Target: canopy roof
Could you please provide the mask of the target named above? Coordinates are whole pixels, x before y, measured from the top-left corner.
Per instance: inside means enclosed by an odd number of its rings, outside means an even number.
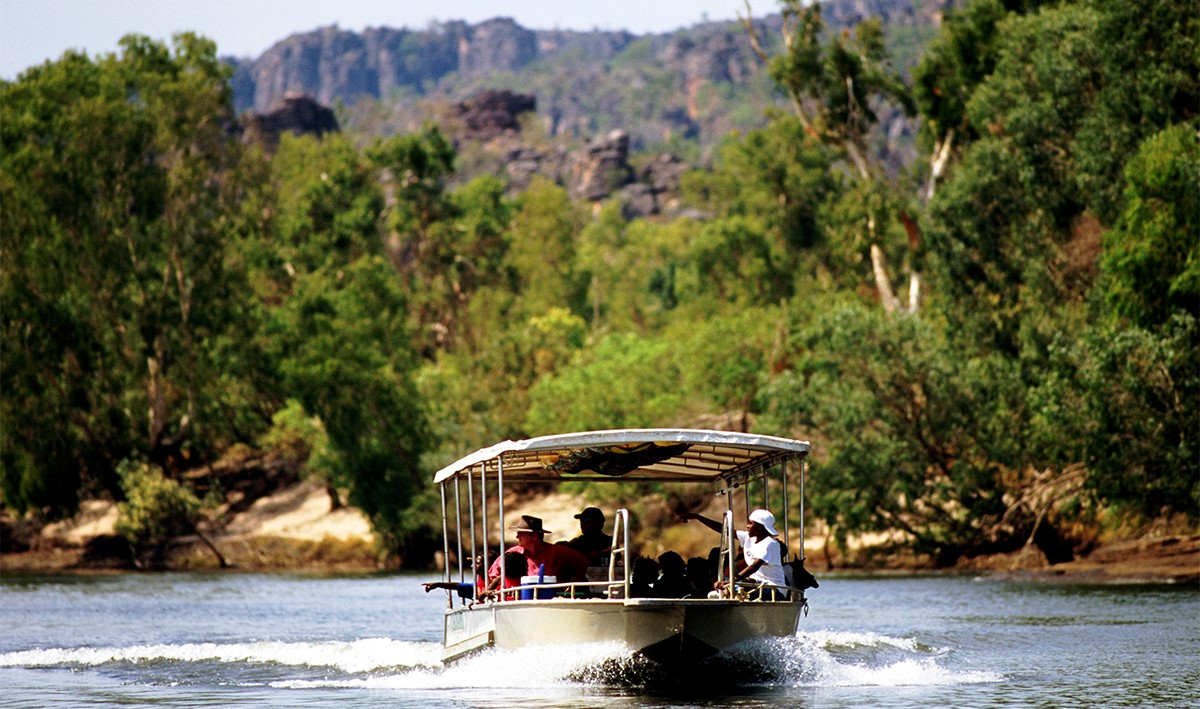
[[[485,470],[488,477],[496,476],[502,470],[505,481],[601,480],[605,479],[736,483],[761,470],[807,455],[810,445],[806,442],[770,436],[722,431],[691,429],[621,429],[552,435],[516,441],[505,441],[466,456],[435,473],[434,482],[440,483],[462,475],[476,475]]]

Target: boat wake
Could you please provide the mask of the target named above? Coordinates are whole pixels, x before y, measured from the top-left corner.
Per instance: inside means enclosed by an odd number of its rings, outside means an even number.
[[[445,667],[440,661],[440,644],[372,638],[352,641],[200,643],[39,649],[0,653],[0,667],[35,669],[90,669],[135,684],[267,686],[285,688],[453,689],[474,688],[552,689],[574,686],[705,691],[750,687],[928,686],[1002,682],[1000,674],[955,668],[953,653],[912,640],[867,633],[816,631],[790,637],[750,641],[683,673],[668,673],[650,661],[628,656],[620,646],[605,644],[566,644],[509,651],[487,650]]]

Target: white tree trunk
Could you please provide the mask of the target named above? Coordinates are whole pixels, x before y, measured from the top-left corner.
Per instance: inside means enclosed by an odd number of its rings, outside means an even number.
[[[936,183],[944,171],[950,155],[955,136],[955,132],[952,127],[941,140],[936,142],[931,159],[930,175],[925,196],[926,201],[931,200],[934,195]]]
[[[876,243],[871,243],[870,252],[875,283],[882,304],[886,312],[893,313],[900,309],[900,304],[892,289],[889,278],[886,256]]]

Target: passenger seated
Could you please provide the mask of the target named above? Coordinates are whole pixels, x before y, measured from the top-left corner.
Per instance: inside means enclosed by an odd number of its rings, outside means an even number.
[[[686,575],[686,568],[682,557],[674,551],[667,551],[658,557],[658,565],[661,572],[653,587],[653,596],[660,598],[683,598],[690,597],[694,591]]]
[[[778,532],[774,526],[774,515],[767,510],[759,508],[748,513],[746,530],[736,530],[736,535],[741,547],[744,564],[729,581],[718,581],[718,587],[739,582],[754,582],[760,586],[762,600],[785,600],[788,593],[782,589],[786,583],[781,554],[782,544],[777,540]],[[697,513],[685,512],[677,516],[681,522],[696,520],[716,532],[722,533],[722,523]]]
[[[649,597],[654,596],[653,585],[658,576],[658,565],[655,560],[647,557],[637,557],[634,562],[630,579],[630,598]]]
[[[528,561],[524,553],[510,550],[505,552],[503,561],[504,571],[503,589],[515,588],[521,585],[521,580],[528,570]],[[480,594],[480,601],[492,599],[499,596],[499,600],[512,599],[515,594],[509,594],[500,597],[500,577],[496,576],[488,584],[487,589]],[[500,564],[498,559],[496,564]]]
[[[715,577],[711,564],[707,558],[698,556],[688,559],[686,566],[686,576],[692,587],[692,598],[706,598],[709,592],[714,589]]]
[[[595,507],[587,507],[573,517],[578,518],[581,533],[565,543],[588,558],[589,566],[599,566],[608,563],[607,557],[611,550],[612,539],[611,535],[603,531],[605,516],[601,510]]]
[[[540,567],[544,567],[544,575],[556,577],[556,583],[565,583],[587,581],[587,558],[568,546],[561,544],[550,544],[545,541],[545,535],[551,532],[543,528],[541,519],[528,515],[521,515],[521,522],[508,527],[516,532],[517,544],[506,550],[523,553],[527,559],[527,567],[523,575],[537,574]],[[489,580],[497,578],[500,573],[499,558],[488,571]]]

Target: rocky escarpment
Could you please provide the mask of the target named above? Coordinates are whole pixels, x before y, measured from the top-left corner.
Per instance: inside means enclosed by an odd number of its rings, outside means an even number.
[[[520,26],[508,18],[498,18],[474,25],[459,21],[445,23],[428,30],[369,28],[359,34],[333,26],[290,36],[274,45],[259,57],[251,60],[228,60],[234,67],[233,85],[237,110],[269,111],[286,93],[304,93],[325,104],[354,102],[363,97],[384,98],[391,94],[407,92],[422,94],[448,75],[466,78],[521,70],[536,59],[564,54],[606,60],[630,42],[632,35],[622,32],[583,33],[564,31],[535,32]]]
[[[529,29],[501,16],[475,25],[455,20],[419,30],[378,27],[356,32],[332,26],[286,37],[256,58],[226,59],[234,68],[232,81],[237,111],[268,112],[288,94],[304,93],[324,105],[342,104],[351,110],[365,99],[387,103],[391,117],[384,133],[414,130],[430,115],[421,115],[423,101],[453,103],[484,89],[504,88],[534,95],[539,107],[538,117],[548,136],[584,141],[617,129],[626,132],[635,151],[682,136],[711,145],[734,129],[754,128],[762,119],[762,109],[772,100],[768,81],[753,82],[764,70],[743,27],[737,21],[707,23],[669,33],[636,36],[628,32]],[[836,32],[867,17],[880,17],[886,25],[937,27],[945,10],[959,0],[832,0],[822,5],[829,32]],[[780,16],[754,18],[761,37],[779,39]],[[753,101],[758,110],[747,110],[746,101]],[[901,62],[916,60],[913,52]]]

